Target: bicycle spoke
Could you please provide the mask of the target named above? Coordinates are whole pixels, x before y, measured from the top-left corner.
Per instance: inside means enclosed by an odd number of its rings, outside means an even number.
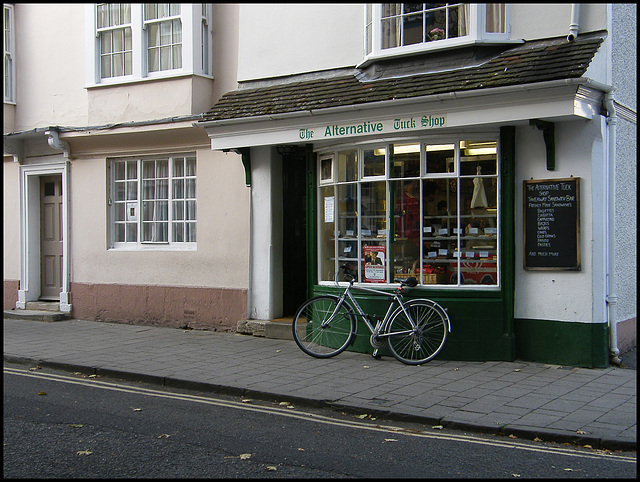
[[[344,303],[336,313],[338,298],[331,296],[320,296],[307,301],[298,311],[293,322],[293,331],[294,339],[300,348],[309,355],[322,358],[333,356],[343,351],[348,345],[354,335],[355,327],[355,320]],[[335,316],[331,318],[334,312]]]
[[[389,326],[389,347],[396,358],[404,363],[411,364],[425,363],[436,356],[444,344],[447,334],[447,325],[444,312],[438,307],[420,300],[415,300],[405,305],[406,313],[401,309],[397,310]],[[407,318],[407,313],[411,318]]]

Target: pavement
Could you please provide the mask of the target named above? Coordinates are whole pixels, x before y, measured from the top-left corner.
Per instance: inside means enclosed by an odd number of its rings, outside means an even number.
[[[78,320],[46,322],[4,317],[4,361],[153,383],[169,387],[184,388],[273,401],[285,401],[302,406],[325,407],[349,413],[416,422],[446,430],[458,430],[590,446],[595,449],[635,451],[637,446],[636,409],[636,370],[611,366],[604,369],[588,369],[521,361],[464,362],[435,360],[421,366],[407,366],[388,356],[377,361],[367,354],[345,352],[331,359],[316,359],[303,353],[293,341],[230,333]]]

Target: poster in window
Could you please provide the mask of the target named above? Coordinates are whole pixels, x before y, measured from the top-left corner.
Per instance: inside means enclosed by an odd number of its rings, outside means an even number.
[[[386,270],[386,261],[385,246],[363,246],[364,254],[364,282],[369,283],[384,283],[386,280],[385,276]]]

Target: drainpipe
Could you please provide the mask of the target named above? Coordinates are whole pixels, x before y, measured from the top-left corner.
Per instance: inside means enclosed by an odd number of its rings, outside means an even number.
[[[577,38],[579,29],[580,4],[572,4],[571,11],[571,22],[569,28],[569,33],[566,39],[571,42]]]
[[[620,366],[621,362],[620,352],[618,348],[616,310],[616,305],[618,298],[616,292],[615,237],[616,185],[615,179],[616,153],[616,133],[617,117],[614,104],[614,93],[612,89],[605,93],[605,104],[607,111],[607,121],[608,137],[607,188],[608,192],[606,197],[608,220],[606,226],[607,231],[606,248],[607,258],[606,279],[606,290],[607,314],[610,333],[610,359],[612,364]]]

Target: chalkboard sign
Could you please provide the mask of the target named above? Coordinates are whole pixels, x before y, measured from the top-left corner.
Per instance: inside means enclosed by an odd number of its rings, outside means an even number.
[[[580,228],[579,224],[580,214],[580,197],[579,192],[580,178],[533,180],[524,181],[524,269],[545,269],[580,270]]]

